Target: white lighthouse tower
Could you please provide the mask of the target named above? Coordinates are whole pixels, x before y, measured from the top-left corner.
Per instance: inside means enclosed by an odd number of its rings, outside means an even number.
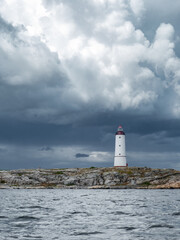
[[[115,136],[115,153],[114,162],[114,166],[119,167],[125,167],[127,166],[126,159],[126,155],[125,138],[125,134],[123,130],[122,126],[119,126]]]

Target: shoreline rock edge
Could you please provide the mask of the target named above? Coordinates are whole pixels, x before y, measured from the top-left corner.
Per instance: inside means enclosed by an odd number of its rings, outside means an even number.
[[[172,169],[155,169],[144,167],[117,167],[101,168],[91,167],[89,168],[78,168],[56,169],[25,169],[5,171],[0,171],[0,189],[47,189],[51,188],[62,189],[180,189],[180,171]]]

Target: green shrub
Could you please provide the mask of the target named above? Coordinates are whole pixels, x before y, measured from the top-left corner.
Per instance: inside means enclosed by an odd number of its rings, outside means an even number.
[[[22,173],[17,173],[18,176],[22,176],[24,174]]]
[[[2,179],[0,179],[0,183],[2,184],[6,183],[6,181]]]
[[[70,183],[66,184],[66,186],[72,186],[76,184],[73,183]]]
[[[63,174],[63,172],[61,171],[57,171],[53,173],[58,175],[60,174]]]
[[[127,172],[128,175],[132,175],[134,173],[130,170],[128,171]]]
[[[148,181],[144,182],[140,185],[148,186],[152,184]]]

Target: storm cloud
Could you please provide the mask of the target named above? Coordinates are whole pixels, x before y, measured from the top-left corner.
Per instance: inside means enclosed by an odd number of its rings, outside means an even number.
[[[180,154],[178,143],[180,139],[180,58],[179,1],[161,0],[154,2],[146,0],[89,0],[85,1],[59,0],[34,0],[30,1],[20,0],[9,1],[2,0],[0,11],[0,133],[0,168],[11,169],[11,168],[64,167],[113,166],[114,134],[118,125],[122,124],[126,133],[127,147],[127,158],[130,165],[143,166],[180,168],[179,158]]]

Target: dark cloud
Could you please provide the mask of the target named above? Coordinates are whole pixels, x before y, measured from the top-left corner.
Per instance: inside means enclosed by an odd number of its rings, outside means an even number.
[[[82,153],[78,153],[74,156],[77,158],[85,158],[90,156],[87,154]]]
[[[53,151],[53,148],[48,146],[44,146],[46,147],[43,147],[39,150],[42,151]]]
[[[0,12],[0,112],[0,162],[1,168],[71,167],[107,166],[113,166],[114,144],[114,134],[118,125],[122,124],[126,133],[127,153],[129,165],[180,168],[179,161],[180,156],[178,143],[180,136],[180,125],[179,121],[180,113],[180,80],[179,21],[179,1],[175,0],[172,5],[170,0],[159,0],[155,3],[147,0],[113,1],[108,0],[96,1],[66,1],[62,0],[44,1],[33,4],[22,0],[23,15],[19,10],[19,2],[15,1],[9,4],[4,0]],[[40,11],[35,11],[37,7]]]
[[[0,31],[5,33],[12,34],[13,32],[13,37],[15,37],[15,33],[17,32],[17,28],[13,27],[12,24],[11,24],[7,22],[0,16]]]

